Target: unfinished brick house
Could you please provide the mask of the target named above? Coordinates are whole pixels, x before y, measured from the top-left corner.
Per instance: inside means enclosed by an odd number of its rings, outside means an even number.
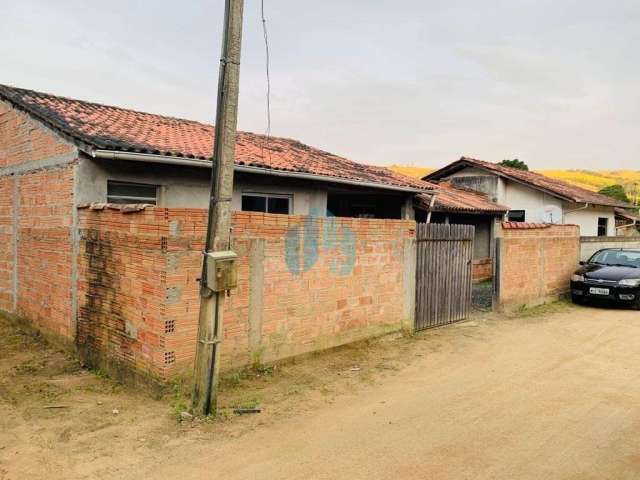
[[[213,130],[209,125],[74,100],[0,85],[0,310],[18,315],[59,338],[78,343],[89,356],[100,353],[125,365],[163,378],[188,364],[193,353],[197,306],[197,276],[207,197]],[[238,137],[234,197],[234,246],[240,254],[240,286],[229,302],[225,332],[226,354],[236,365],[247,364],[256,353],[269,360],[342,343],[396,327],[410,316],[411,304],[403,286],[410,276],[410,243],[414,229],[413,196],[435,190],[432,184],[397,174],[387,169],[359,164],[288,139],[240,133]],[[127,216],[120,210],[79,209],[80,204],[148,204],[148,208]],[[308,309],[312,302],[324,305],[322,316]],[[258,277],[260,285],[249,282],[249,276]],[[272,303],[271,293],[279,294],[278,302]],[[322,219],[328,215],[344,218]]]

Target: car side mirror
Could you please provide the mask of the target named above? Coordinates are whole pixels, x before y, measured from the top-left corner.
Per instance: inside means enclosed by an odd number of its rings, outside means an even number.
[[[581,261],[580,260],[579,265],[583,266],[587,264],[586,263],[585,261]]]

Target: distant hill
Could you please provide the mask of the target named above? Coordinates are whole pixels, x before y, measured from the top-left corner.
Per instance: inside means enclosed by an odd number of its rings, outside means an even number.
[[[640,170],[603,170],[599,171],[579,170],[539,170],[537,172],[549,177],[564,181],[571,184],[576,185],[589,190],[597,191],[608,185],[620,184],[624,186],[627,191],[630,198],[636,197],[640,199]],[[420,178],[434,171],[436,169],[425,167],[416,167],[410,166],[392,165],[390,169],[409,176]]]
[[[436,170],[433,168],[423,167],[419,167],[396,165],[391,165],[389,168],[394,171],[408,176],[417,178],[421,178]]]

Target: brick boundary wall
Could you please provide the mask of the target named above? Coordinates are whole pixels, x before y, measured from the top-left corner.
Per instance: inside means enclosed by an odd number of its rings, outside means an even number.
[[[16,220],[15,216],[16,212],[14,204],[15,192],[15,179],[11,177],[0,178],[0,309],[9,312],[15,311],[15,290],[14,285],[15,271],[15,258]]]
[[[503,308],[525,305],[533,305],[556,299],[567,293],[570,287],[570,276],[579,265],[580,244],[579,227],[575,225],[520,224],[512,222],[504,222],[500,231],[499,278],[499,303]]]
[[[74,279],[75,259],[75,211],[74,204],[75,176],[74,171],[78,156],[77,148],[24,113],[0,100],[0,310],[27,322],[39,329],[51,339],[68,347],[72,345],[75,335],[75,283]]]
[[[581,243],[581,252],[580,254],[581,260],[586,261],[596,252],[601,249],[608,248],[619,248],[640,249],[640,237],[624,237],[581,237],[580,241]]]
[[[472,278],[474,282],[479,282],[492,279],[493,277],[493,261],[490,257],[485,259],[473,259]]]
[[[238,212],[233,214],[232,248],[238,255],[238,286],[225,301],[222,365],[226,371],[257,362],[269,362],[324,349],[398,330],[413,323],[413,300],[415,273],[415,222],[402,220],[339,219]],[[206,223],[206,210],[150,208],[127,214],[106,207],[102,210],[80,209],[79,214],[80,230],[78,343],[82,355],[89,362],[116,371],[129,372],[133,370],[160,381],[182,374],[190,375],[195,348],[199,302],[198,282]]]

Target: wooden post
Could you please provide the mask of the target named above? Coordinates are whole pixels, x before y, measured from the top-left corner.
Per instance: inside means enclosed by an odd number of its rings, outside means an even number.
[[[231,222],[231,202],[233,190],[233,172],[234,166],[239,87],[239,74],[242,32],[243,0],[226,0],[222,50],[219,74],[217,106],[211,180],[209,212],[205,253],[230,250]],[[201,300],[194,372],[194,385],[192,397],[192,412],[197,415],[207,415],[216,411],[217,389],[220,349],[220,340],[223,325],[222,320],[225,292],[214,292],[208,288],[207,279],[206,259],[203,257],[203,267],[200,283]]]

